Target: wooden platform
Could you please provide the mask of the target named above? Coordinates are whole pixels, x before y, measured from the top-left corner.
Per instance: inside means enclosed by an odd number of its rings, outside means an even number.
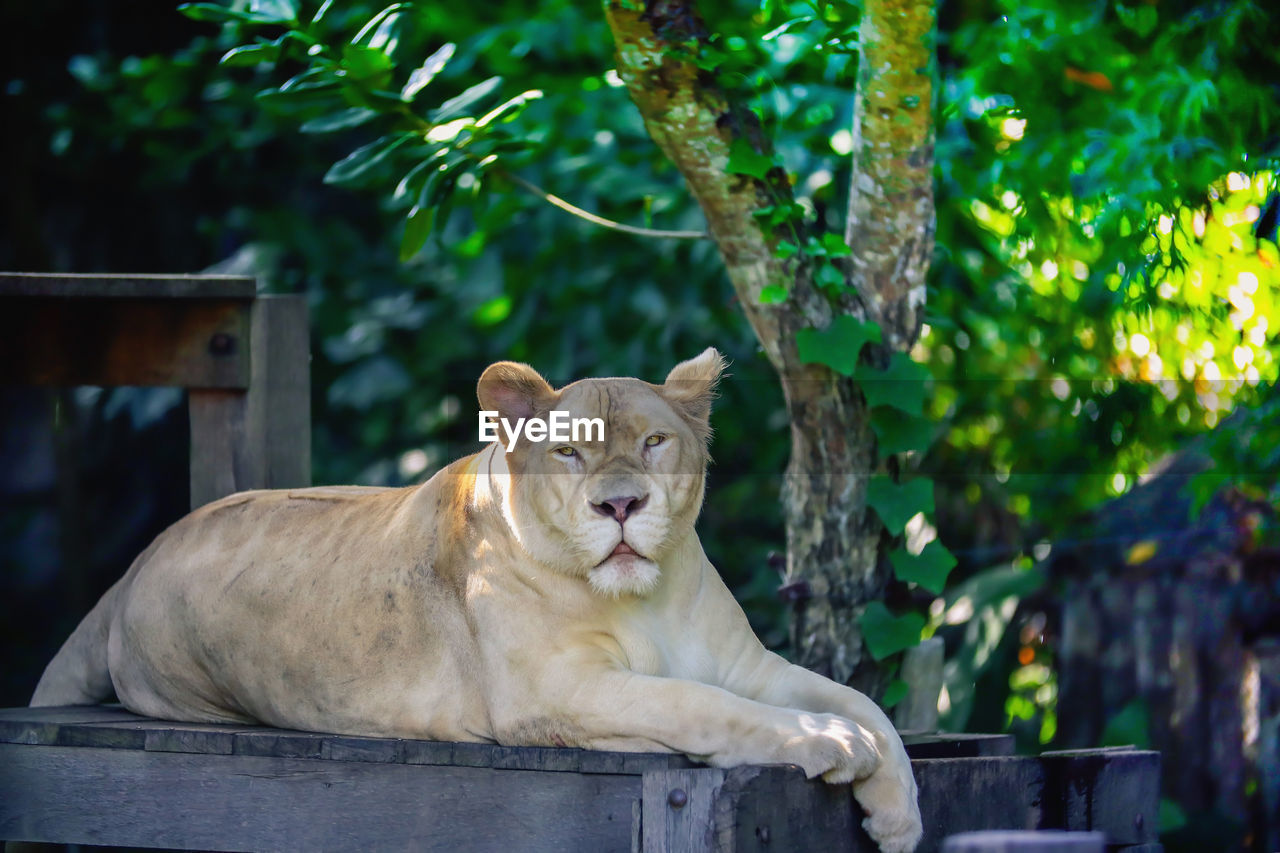
[[[0,710],[0,839],[208,850],[391,849],[490,851],[586,851],[817,850],[871,853],[877,849],[859,828],[861,816],[847,789],[809,781],[793,766],[755,766],[724,770],[699,766],[681,756],[353,737],[254,727],[176,723],[137,717],[116,706]],[[1126,749],[1015,757],[1006,735],[908,736],[926,829],[922,853],[937,850],[944,836],[967,830],[1052,828],[1103,831],[1114,850],[1155,851],[1159,754]]]

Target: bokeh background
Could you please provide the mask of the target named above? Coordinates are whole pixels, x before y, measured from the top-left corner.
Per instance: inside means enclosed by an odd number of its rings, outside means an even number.
[[[938,430],[933,448],[910,462],[936,481],[937,517],[915,524],[916,536],[936,535],[959,559],[943,596],[905,591],[930,612],[928,631],[948,641],[946,728],[1015,732],[1024,748],[1151,740],[1152,707],[1129,694],[1060,707],[1062,630],[1066,597],[1138,569],[1181,577],[1191,555],[1205,556],[1226,594],[1259,604],[1227,628],[1249,649],[1280,634],[1268,596],[1280,597],[1277,362],[1280,313],[1276,162],[1280,154],[1280,25],[1261,3],[1178,0],[1119,2],[948,0],[939,6],[937,133],[938,237],[925,331],[913,354],[935,376],[926,407]],[[475,446],[474,380],[495,359],[527,360],[555,383],[592,375],[632,375],[658,382],[672,365],[714,344],[733,361],[719,404],[702,540],[765,641],[786,653],[786,609],[776,596],[783,529],[776,499],[790,439],[780,391],[743,317],[711,242],[648,240],[593,227],[499,181],[464,187],[446,223],[405,261],[398,258],[407,200],[393,191],[405,168],[392,158],[342,186],[323,182],[330,166],[376,135],[369,127],[304,134],[299,110],[256,97],[286,79],[290,65],[219,66],[219,57],[250,37],[235,26],[189,20],[168,0],[110,4],[4,4],[0,25],[9,37],[3,77],[1,269],[41,272],[230,272],[257,275],[264,291],[307,294],[312,318],[314,482],[411,485]],[[185,410],[181,393],[167,389],[24,389],[0,388],[0,637],[4,650],[0,705],[25,704],[44,664],[92,603],[157,532],[187,510]],[[503,96],[541,90],[512,127],[526,145],[509,167],[536,184],[611,219],[669,229],[702,229],[701,212],[650,140],[613,69],[612,40],[597,8],[565,1],[464,3],[418,3],[395,31],[395,73],[407,72],[448,41],[458,48],[433,85],[442,99],[498,75]],[[854,54],[822,47],[826,30],[804,20],[761,38],[809,7],[720,0],[701,4],[738,82],[751,89],[809,216],[838,229],[847,199]],[[1264,700],[1236,790],[1195,782],[1168,798],[1165,820],[1191,847],[1205,836],[1261,844],[1246,828],[1280,783],[1259,770],[1276,740]],[[356,1],[326,15],[328,37],[349,40],[380,6]],[[1120,645],[1126,616],[1101,634]]]

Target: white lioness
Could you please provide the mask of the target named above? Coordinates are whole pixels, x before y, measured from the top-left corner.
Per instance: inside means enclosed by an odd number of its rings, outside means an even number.
[[[710,764],[791,763],[832,783],[852,783],[869,833],[885,851],[911,851],[922,834],[915,784],[903,745],[886,715],[866,696],[784,661],[763,647],[700,545],[693,527],[703,501],[710,405],[724,360],[712,348],[673,369],[662,386],[628,378],[580,380],[556,392],[528,365],[499,362],[486,370],[479,383],[480,404],[512,422],[558,410],[605,421],[604,441],[572,443],[534,442],[523,436],[509,453],[498,442],[447,467],[421,486],[401,489],[317,488],[235,494],[195,511],[158,537],[74,632],[44,673],[31,705],[87,704],[115,694],[137,714],[189,721],[258,721],[275,726],[361,735],[683,753]]]

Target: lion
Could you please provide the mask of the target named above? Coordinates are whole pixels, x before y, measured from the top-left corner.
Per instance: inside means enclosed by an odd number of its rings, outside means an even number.
[[[557,411],[604,421],[604,436],[576,442],[534,441],[526,431],[508,452],[500,441],[452,463],[418,487],[328,487],[241,492],[199,508],[160,534],[95,606],[47,666],[31,706],[95,704],[115,693],[126,708],[143,715],[179,721],[245,723],[366,736],[681,753],[716,767],[784,762],[833,784],[851,783],[869,834],[888,853],[913,850],[922,834],[916,784],[901,740],[886,715],[865,695],[802,668],[765,649],[701,546],[694,524],[703,503],[712,398],[726,362],[714,348],[674,367],[661,386],[630,378],[586,379],[555,390],[529,365],[502,361],[486,369],[477,385],[480,406],[514,423]]]

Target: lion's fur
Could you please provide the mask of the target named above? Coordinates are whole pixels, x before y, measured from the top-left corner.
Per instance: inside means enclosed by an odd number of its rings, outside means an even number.
[[[528,366],[501,362],[485,372],[477,391],[482,406],[515,416],[539,415],[553,408],[605,420],[605,442],[580,443],[571,457],[523,438],[509,454],[497,443],[446,467],[421,486],[399,489],[349,487],[247,492],[201,507],[164,532],[90,614],[47,669],[32,705],[99,702],[113,689],[127,708],[150,716],[191,721],[258,721],[276,726],[342,733],[548,746],[677,751],[720,765],[789,761],[832,782],[853,782],[871,833],[887,851],[911,850],[921,834],[913,778],[901,743],[885,715],[867,697],[796,667],[763,649],[701,547],[693,527],[703,499],[711,402],[724,362],[710,350],[676,367],[661,386],[630,379],[588,379],[555,391]],[[607,501],[635,497],[633,513],[619,522]],[[623,536],[636,553],[611,555]]]

